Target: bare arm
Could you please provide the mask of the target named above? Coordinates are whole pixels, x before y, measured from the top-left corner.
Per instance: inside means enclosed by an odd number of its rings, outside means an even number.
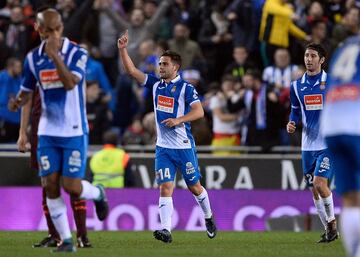
[[[19,134],[18,141],[17,140],[18,151],[22,152],[26,152],[28,150],[27,143],[28,143],[27,130],[29,123],[32,105],[32,92],[29,96],[29,99],[25,105],[23,105],[21,113],[21,118]]]
[[[204,111],[201,103],[200,102],[196,102],[191,105],[191,111],[186,114],[186,115],[176,118],[169,118],[162,121],[161,123],[166,125],[168,127],[172,127],[177,126],[182,124],[182,123],[194,121],[203,117],[204,115]]]
[[[235,114],[225,113],[220,109],[222,108],[217,108],[213,109],[213,114],[217,116],[221,121],[225,122],[229,122],[236,121],[238,119],[238,115]]]
[[[138,83],[143,84],[145,83],[146,76],[143,72],[136,68],[129,55],[126,48],[128,44],[128,32],[126,29],[126,31],[123,35],[122,34],[118,40],[118,45],[120,57],[126,73],[127,73],[133,77]]]
[[[48,55],[53,61],[57,69],[60,80],[64,86],[65,90],[71,90],[77,85],[80,80],[76,75],[72,74],[58,54],[58,52],[60,48],[60,40],[57,39],[53,37],[49,37],[45,46],[45,50]]]
[[[32,96],[32,92],[21,90],[20,91],[16,97],[17,98],[10,98],[9,102],[8,103],[8,108],[9,110],[14,112],[18,110],[19,108],[23,106],[30,100]]]

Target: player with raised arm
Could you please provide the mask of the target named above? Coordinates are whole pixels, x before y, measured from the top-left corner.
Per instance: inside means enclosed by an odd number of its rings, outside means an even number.
[[[85,72],[87,57],[87,52],[67,39],[62,37],[63,25],[60,14],[54,9],[47,9],[36,16],[37,29],[42,40],[41,44],[27,55],[24,66],[24,74],[21,89],[16,98],[10,100],[9,105],[10,110],[16,110],[25,104],[32,97],[32,93],[37,86],[40,91],[42,109],[38,131],[38,145],[37,154],[40,167],[39,174],[41,178],[42,184],[46,191],[48,208],[53,222],[62,242],[54,252],[72,252],[76,251],[71,235],[70,227],[68,222],[65,203],[60,193],[60,179],[65,191],[75,197],[94,200],[97,215],[100,220],[104,220],[108,213],[108,205],[104,189],[100,186],[94,186],[82,179],[85,172],[88,128],[87,127],[85,100]]]
[[[349,256],[354,257],[360,257],[360,224],[359,220],[360,214],[360,35],[349,39],[336,51],[330,65],[330,78],[329,85],[326,96],[326,105],[321,117],[321,131],[325,138],[329,149],[334,157],[334,166],[336,190],[341,196],[343,207],[340,220],[343,239],[343,243]]]
[[[312,43],[307,45],[304,56],[306,71],[300,79],[291,83],[290,93],[291,109],[290,120],[287,125],[287,129],[288,133],[294,133],[296,129],[296,125],[302,121],[303,128],[302,133],[302,161],[304,177],[307,185],[310,189],[313,195],[313,200],[322,224],[324,225],[325,231],[318,243],[330,242],[338,238],[338,234],[334,212],[334,207],[332,193],[329,187],[329,183],[333,177],[333,165],[332,157],[327,149],[324,138],[320,135],[320,126],[319,122],[321,112],[323,109],[325,97],[325,91],[327,83],[327,73],[322,69],[322,65],[325,61],[326,53],[324,49],[321,45]]]
[[[183,177],[189,189],[193,194],[204,214],[207,233],[209,238],[215,238],[217,231],[213,216],[207,191],[200,184],[200,175],[194,140],[191,131],[190,122],[203,117],[204,112],[196,91],[192,85],[181,79],[178,73],[181,66],[181,57],[176,53],[171,51],[167,51],[162,54],[159,61],[160,79],[148,74],[145,74],[135,67],[127,51],[128,41],[128,32],[126,31],[118,40],[119,53],[126,72],[151,91],[153,95],[157,135],[155,165],[156,179],[160,187],[159,210],[162,229],[154,231],[154,237],[166,243],[172,243],[171,226],[171,218],[173,211],[173,205],[172,196],[174,188],[174,181],[177,167],[181,172]]]

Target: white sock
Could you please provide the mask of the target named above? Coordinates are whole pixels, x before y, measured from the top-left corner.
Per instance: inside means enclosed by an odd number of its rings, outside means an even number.
[[[317,212],[322,224],[326,230],[327,224],[327,216],[325,211],[325,207],[323,202],[322,199],[317,199],[319,200],[313,199],[315,207],[316,207]]]
[[[327,216],[327,222],[330,222],[335,219],[334,210],[334,205],[333,201],[332,192],[328,197],[324,198],[322,198],[322,200],[324,204],[325,211]]]
[[[72,238],[70,228],[67,215],[67,209],[64,201],[61,196],[59,198],[53,199],[46,198],[46,200],[50,215],[53,223],[62,240],[68,239]]]
[[[340,219],[340,223],[341,235],[343,239],[342,241],[349,256],[354,257],[360,257],[360,207],[344,207],[341,214]]]
[[[194,195],[195,198],[202,210],[203,210],[204,216],[207,220],[207,218],[211,218],[212,214],[211,207],[210,208],[210,203],[209,199],[208,194],[205,188],[203,186],[203,190],[201,194],[197,196]]]
[[[167,230],[170,231],[171,231],[171,219],[173,211],[173,202],[172,197],[160,197],[159,200],[159,211],[161,224],[162,228]]]
[[[100,198],[100,189],[95,186],[91,184],[87,181],[86,180],[82,180],[81,182],[82,186],[82,191],[80,195],[80,198],[83,199],[91,200],[95,200]]]

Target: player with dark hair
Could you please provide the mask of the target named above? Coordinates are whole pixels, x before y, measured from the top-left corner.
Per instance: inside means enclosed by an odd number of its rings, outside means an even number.
[[[208,238],[214,238],[217,231],[214,220],[207,191],[200,184],[200,175],[196,153],[195,143],[191,131],[190,122],[201,118],[204,114],[203,109],[194,86],[181,79],[178,73],[181,66],[181,56],[175,52],[169,51],[165,51],[161,56],[159,61],[160,79],[151,75],[145,74],[135,67],[127,51],[128,41],[128,32],[126,31],[118,40],[118,45],[120,56],[126,72],[147,88],[151,90],[153,97],[157,134],[155,166],[156,178],[160,188],[159,209],[162,229],[154,231],[154,237],[166,243],[172,243],[171,226],[171,218],[173,211],[173,205],[172,196],[174,188],[174,181],[177,167],[181,172],[183,177],[189,189],[202,209],[204,214]]]
[[[306,67],[306,71],[302,77],[296,81],[292,82],[290,90],[291,109],[290,120],[287,125],[287,129],[288,133],[294,133],[297,125],[302,121],[303,128],[302,135],[302,158],[304,178],[313,195],[314,204],[316,208],[321,221],[326,231],[318,242],[321,243],[330,242],[338,238],[338,234],[334,212],[334,207],[332,193],[329,187],[329,183],[333,177],[333,160],[328,150],[324,139],[320,133],[320,126],[319,121],[321,112],[323,109],[325,98],[325,91],[327,83],[327,75],[322,68],[326,57],[326,53],[323,47],[318,44],[310,43],[306,48],[304,56],[304,62]]]

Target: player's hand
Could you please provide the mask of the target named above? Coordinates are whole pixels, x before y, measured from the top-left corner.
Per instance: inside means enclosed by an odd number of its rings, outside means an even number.
[[[161,123],[170,128],[175,127],[173,126],[178,126],[180,123],[181,122],[177,119],[172,118],[168,118],[168,119],[163,120]]]
[[[8,102],[8,109],[13,112],[15,112],[20,108],[21,98],[17,98],[11,97]]]
[[[30,143],[28,142],[28,138],[26,134],[27,133],[20,133],[19,136],[17,143],[18,151],[20,152],[24,152],[22,153],[29,151],[31,147]]]
[[[49,36],[46,40],[45,51],[48,56],[52,59],[53,59],[57,56],[61,46],[61,39],[54,36]]]
[[[125,33],[121,34],[119,38],[118,37],[118,42],[117,44],[119,49],[123,49],[127,47],[128,43],[128,30],[126,30]]]
[[[289,121],[287,125],[287,132],[290,133],[294,133],[296,129],[296,125],[294,121]]]

